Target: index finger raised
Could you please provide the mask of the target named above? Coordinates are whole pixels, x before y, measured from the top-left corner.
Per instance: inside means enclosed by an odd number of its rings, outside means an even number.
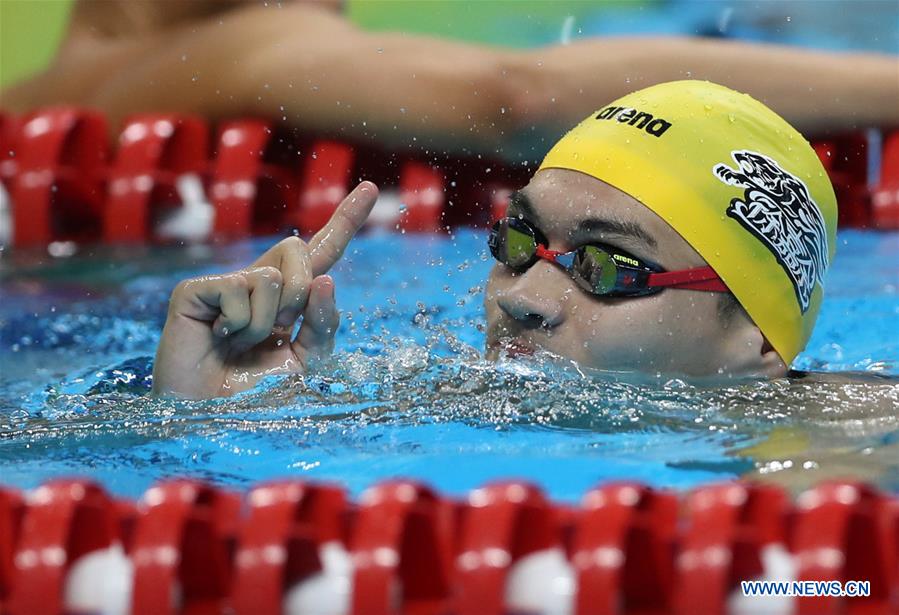
[[[368,217],[376,201],[379,193],[377,186],[370,181],[363,181],[341,202],[328,222],[309,242],[311,268],[315,277],[327,272],[342,256],[349,242]]]

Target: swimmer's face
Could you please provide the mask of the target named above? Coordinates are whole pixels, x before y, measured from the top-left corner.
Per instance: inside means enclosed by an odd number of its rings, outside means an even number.
[[[520,274],[497,262],[490,273],[485,301],[488,323],[487,356],[493,360],[504,350],[516,355],[543,349],[593,368],[693,376],[724,374],[779,376],[787,371],[783,363],[765,343],[762,334],[741,309],[727,319],[719,316],[719,293],[669,289],[653,295],[636,298],[605,298],[593,296],[578,288],[566,271],[551,262],[541,260]],[[587,243],[601,242],[672,271],[707,266],[697,252],[661,218],[634,198],[592,177],[571,170],[549,169],[537,173],[522,191],[524,202],[511,205],[508,216],[521,216],[545,234],[552,250],[567,252]]]

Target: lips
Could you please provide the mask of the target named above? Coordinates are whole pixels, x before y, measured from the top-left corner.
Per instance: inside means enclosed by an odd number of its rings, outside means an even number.
[[[536,351],[536,347],[532,344],[520,338],[516,338],[506,342],[502,346],[507,355],[511,357],[528,356],[532,356]]]
[[[502,338],[489,344],[488,349],[488,358],[496,359],[502,354],[511,358],[534,355],[538,348],[535,344],[523,338],[518,337],[514,338]]]
[[[486,357],[490,360],[497,360],[501,354],[510,357],[532,356],[543,346],[529,339],[516,322],[501,318],[491,324],[487,334],[486,347]]]

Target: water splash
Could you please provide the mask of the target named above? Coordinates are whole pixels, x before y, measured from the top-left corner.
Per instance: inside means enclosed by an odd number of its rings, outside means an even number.
[[[192,402],[148,397],[153,356],[169,290],[179,278],[241,266],[265,246],[231,246],[227,251],[159,252],[135,270],[128,264],[110,268],[110,258],[81,256],[33,270],[22,267],[4,280],[4,301],[0,307],[0,461],[4,483],[26,487],[60,474],[92,475],[118,494],[136,496],[162,476],[189,475],[236,487],[284,475],[339,480],[357,492],[378,479],[401,474],[458,494],[493,478],[516,476],[539,482],[553,497],[573,500],[599,480],[627,478],[677,488],[746,475],[799,488],[825,476],[840,474],[866,479],[896,492],[899,463],[899,384],[872,373],[868,381],[787,379],[765,382],[729,382],[713,387],[697,387],[676,379],[587,372],[547,354],[492,363],[482,359],[483,327],[480,299],[489,261],[483,259],[482,235],[461,233],[452,241],[370,236],[354,243],[335,275],[345,313],[335,356],[312,365],[306,377],[270,378],[251,391],[229,399]],[[889,354],[854,348],[865,335],[824,306],[821,341],[813,341],[806,359],[821,367],[885,363]],[[829,286],[831,304],[856,314],[893,309],[894,295],[878,295],[883,282],[871,286],[871,297],[842,293],[838,276]],[[847,274],[865,254],[846,234]]]

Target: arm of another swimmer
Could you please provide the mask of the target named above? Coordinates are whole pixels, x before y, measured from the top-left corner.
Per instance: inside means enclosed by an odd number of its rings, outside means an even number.
[[[899,126],[899,57],[870,53],[841,53],[817,51],[777,45],[697,38],[666,37],[582,39],[565,46],[531,50],[516,57],[522,87],[516,88],[520,95],[515,105],[518,124],[555,124],[558,130],[567,130],[570,125],[605,104],[632,91],[658,83],[683,79],[709,80],[747,93],[767,104],[800,130],[818,133],[868,127]]]

